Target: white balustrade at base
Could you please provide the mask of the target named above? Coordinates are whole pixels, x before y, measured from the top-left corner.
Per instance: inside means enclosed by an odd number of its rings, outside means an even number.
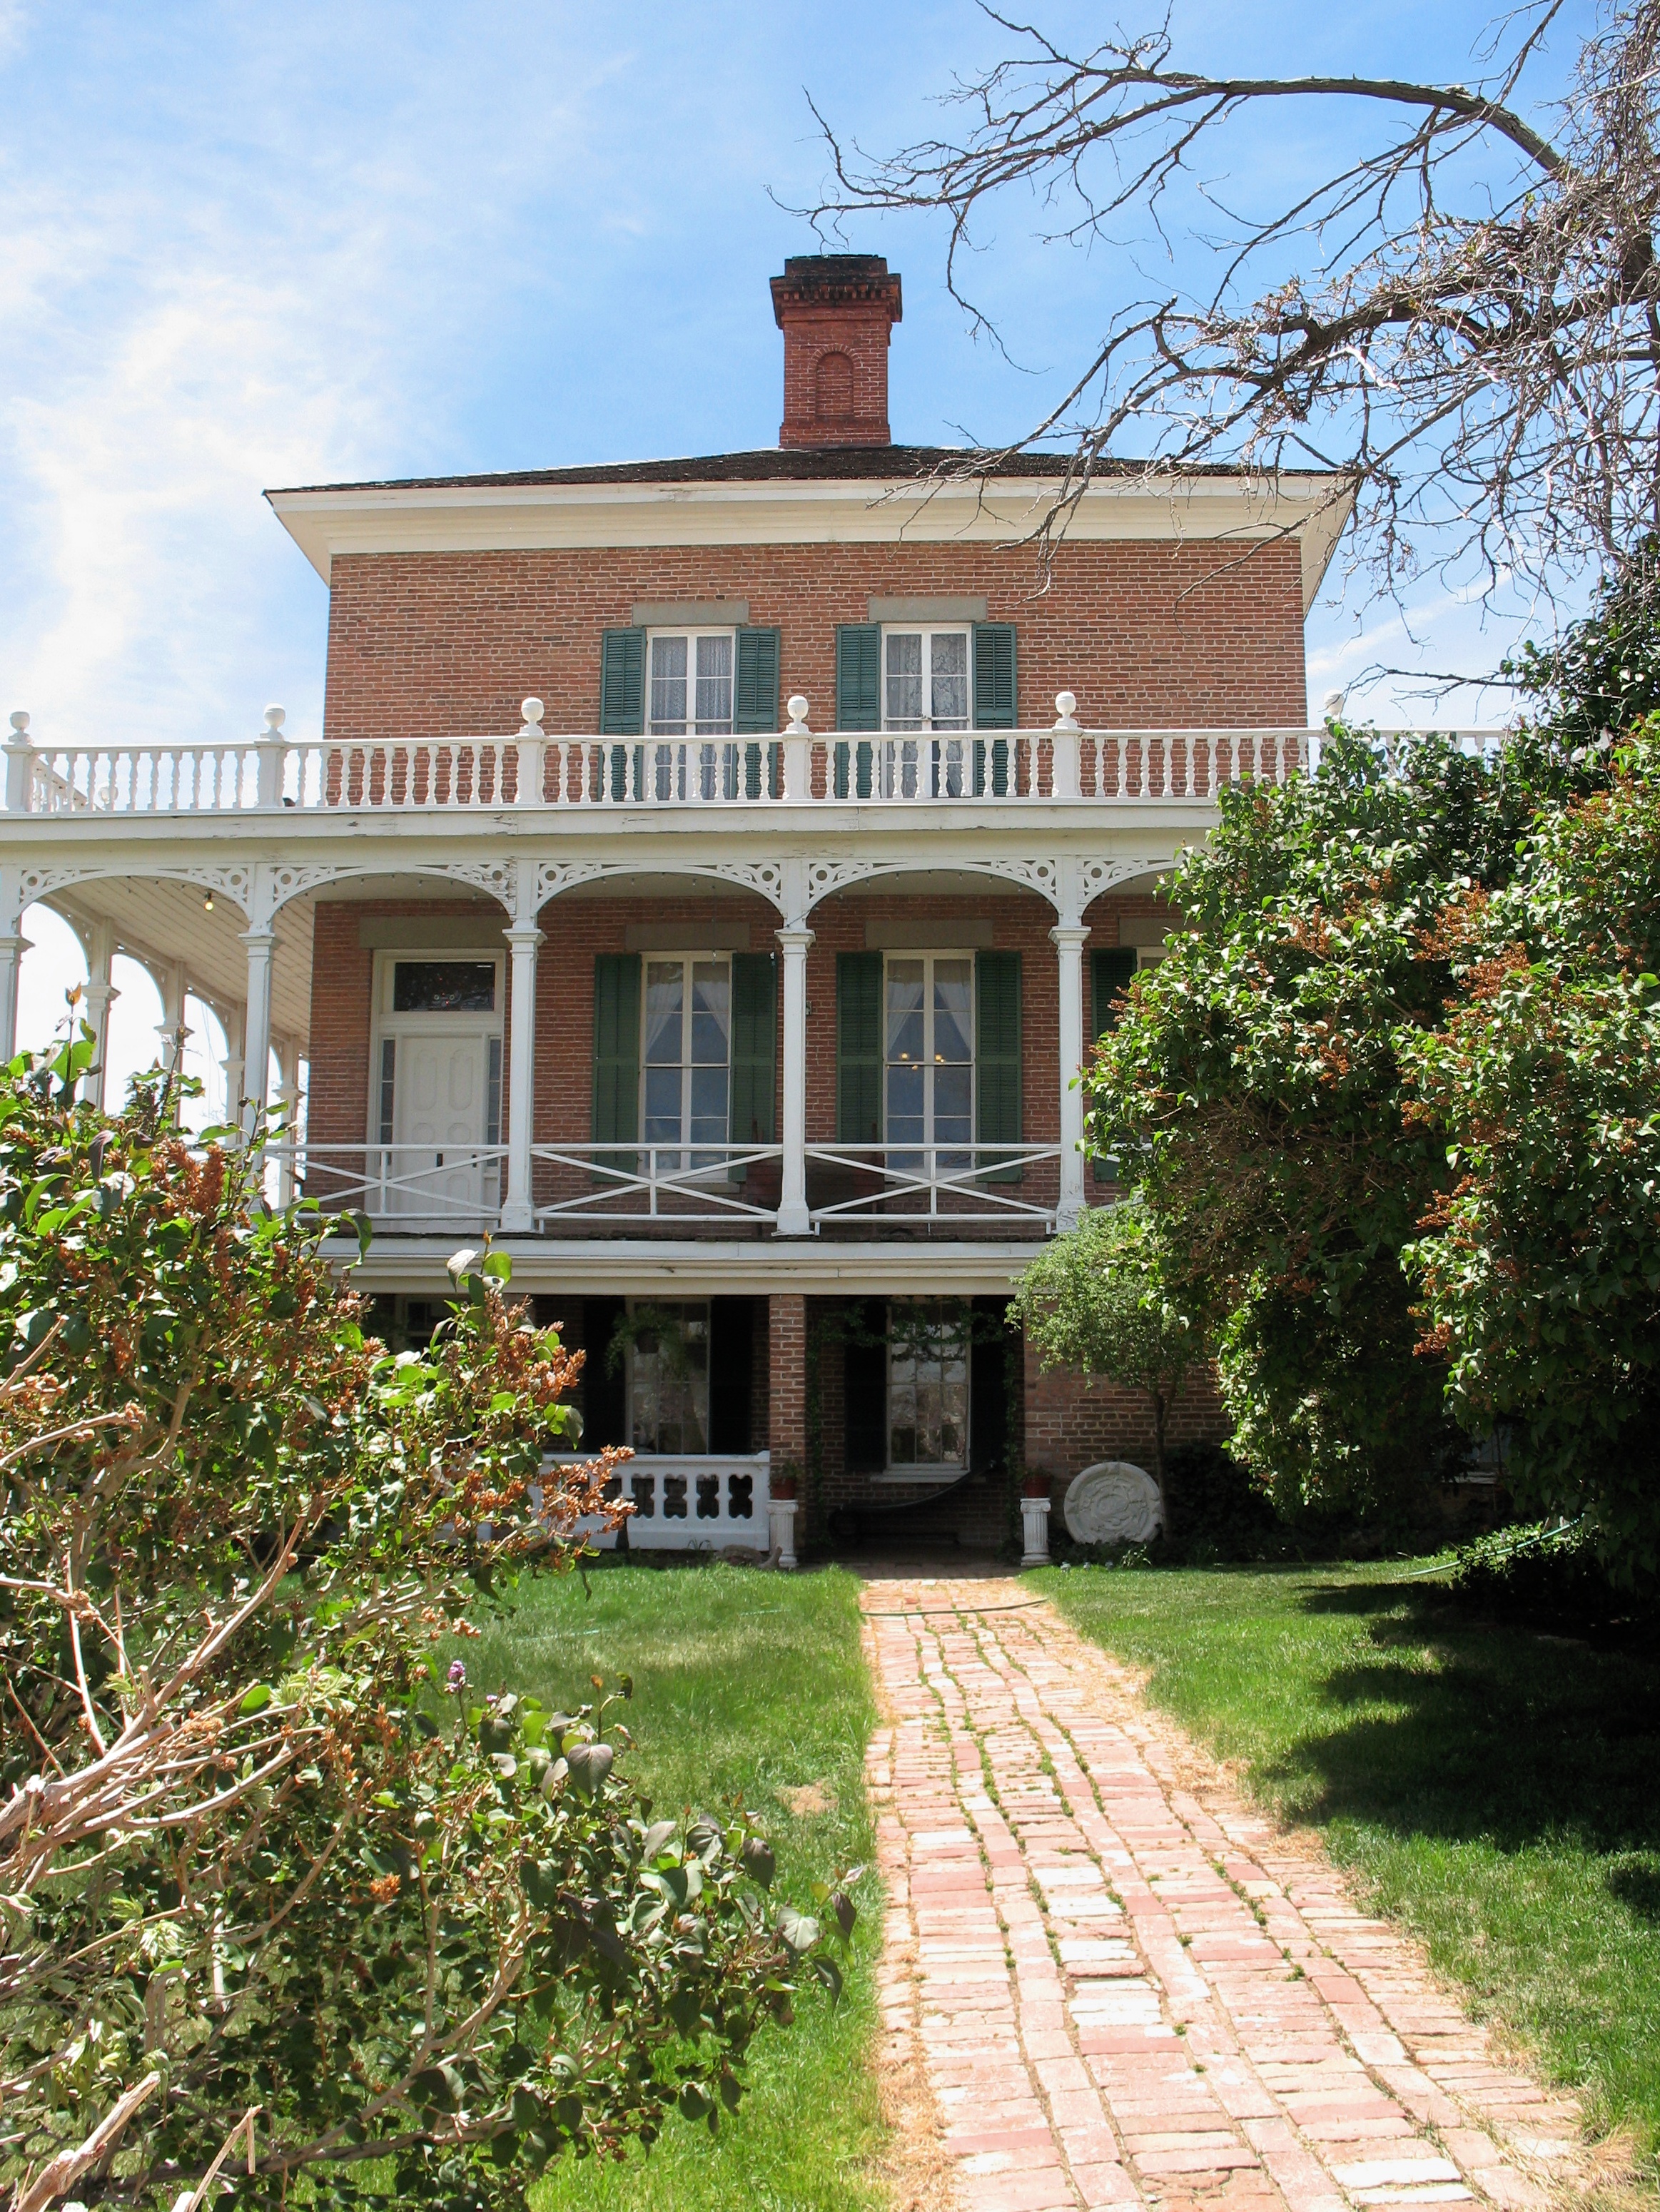
[[[1051,1502],[1047,1497],[1023,1497],[1021,1502],[1023,1525],[1023,1552],[1021,1565],[1025,1568],[1046,1565],[1049,1560],[1049,1526]]]
[[[764,1554],[771,1547],[769,1452],[750,1455],[638,1455],[622,1463],[617,1471],[621,1496],[635,1508],[626,1522],[629,1550],[699,1551],[739,1547]],[[617,1549],[617,1532],[601,1532],[597,1522],[578,1524],[600,1550]],[[559,1455],[552,1463],[583,1463],[581,1455]]]

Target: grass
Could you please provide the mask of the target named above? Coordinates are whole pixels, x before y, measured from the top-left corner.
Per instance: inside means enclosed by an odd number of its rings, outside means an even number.
[[[660,1570],[609,1563],[590,1574],[588,1595],[575,1576],[527,1584],[508,1620],[490,1625],[465,1653],[475,1683],[512,1685],[556,1705],[583,1700],[592,1676],[634,1675],[632,1771],[662,1813],[714,1806],[739,1795],[760,1814],[778,1858],[777,1894],[810,1907],[809,1883],[873,1857],[861,1759],[874,1717],[859,1645],[856,1580],[836,1570],[784,1577],[717,1565]],[[587,2161],[554,2170],[533,2194],[536,2212],[871,2212],[888,2201],[873,2172],[883,2136],[872,2062],[880,1901],[873,1875],[858,1887],[860,1917],[843,2001],[833,2010],[822,1990],[803,1990],[794,2027],[769,2030],[754,2048],[748,2095],[716,2137],[672,2116],[652,2152],[602,2169]],[[792,1814],[777,1794],[818,1784],[829,1810]]]
[[[1427,1580],[1406,1581],[1399,1565],[1132,1572],[1119,1569],[1050,1570],[1038,1578],[1082,1634],[1151,1672],[1150,1698],[1220,1758],[1245,1763],[1250,1788],[1285,1817],[1319,1827],[1335,1859],[1362,1876],[1373,1904],[1420,1936],[1437,1969],[1533,2048],[1550,2073],[1580,2093],[1594,2130],[1627,2129],[1649,2181],[1660,2180],[1660,1660],[1478,1621],[1453,1609]]]

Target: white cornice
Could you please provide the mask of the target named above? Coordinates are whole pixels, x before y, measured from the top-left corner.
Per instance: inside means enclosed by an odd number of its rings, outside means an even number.
[[[325,582],[336,555],[660,546],[942,543],[1010,544],[1033,529],[1059,483],[1020,477],[924,492],[913,482],[727,481],[684,483],[462,484],[270,492],[273,509]],[[1078,541],[1205,539],[1248,543],[1288,532],[1300,542],[1305,611],[1319,587],[1353,501],[1329,479],[1300,475],[1271,488],[1252,478],[1211,478],[1154,489],[1138,482],[1102,481],[1090,486],[1067,522],[1067,536]]]

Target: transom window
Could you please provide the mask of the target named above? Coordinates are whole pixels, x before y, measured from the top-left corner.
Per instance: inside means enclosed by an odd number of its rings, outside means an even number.
[[[885,1142],[897,1165],[921,1168],[929,1163],[921,1151],[906,1157],[905,1146],[970,1146],[973,1139],[973,1036],[974,963],[971,955],[918,954],[888,957],[885,971]],[[936,1153],[933,1164],[947,1169],[970,1164],[966,1150],[960,1154]]]
[[[492,960],[399,960],[393,964],[392,1008],[393,1012],[494,1012],[497,964]]]
[[[654,736],[730,736],[733,726],[734,635],[731,629],[652,632],[649,640],[648,734]]]
[[[728,1142],[731,1022],[731,965],[729,958],[673,954],[646,957],[642,1063],[643,1139],[657,1153],[658,1170],[720,1164],[724,1150],[698,1152],[697,1147],[725,1147]]]
[[[629,1440],[635,1452],[677,1455],[708,1453],[709,1382],[709,1310],[707,1302],[654,1302],[632,1307],[629,1357]]]
[[[970,636],[966,627],[933,629],[888,629],[884,631],[884,728],[891,732],[964,732],[969,728]]]
[[[959,1469],[967,1464],[969,1444],[969,1328],[961,1307],[944,1300],[894,1300],[889,1305],[888,1376],[888,1462],[891,1468],[919,1468]]]

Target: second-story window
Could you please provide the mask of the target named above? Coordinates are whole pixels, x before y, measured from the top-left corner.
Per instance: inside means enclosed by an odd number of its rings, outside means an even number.
[[[642,1062],[642,1137],[654,1154],[659,1172],[721,1164],[729,1133],[731,1011],[731,963],[727,958],[672,955],[646,957]]]
[[[649,638],[648,735],[664,737],[716,737],[730,735],[733,729],[734,638],[731,629],[652,632]]]
[[[884,631],[884,728],[895,732],[963,732],[970,726],[970,636],[967,628],[945,629],[889,629]]]
[[[971,956],[925,954],[888,957],[885,974],[885,1138],[891,1158],[897,1165],[948,1170],[970,1164],[970,1152],[906,1152],[912,1146],[970,1146],[974,1133],[973,1040],[974,1031],[974,963]]]

